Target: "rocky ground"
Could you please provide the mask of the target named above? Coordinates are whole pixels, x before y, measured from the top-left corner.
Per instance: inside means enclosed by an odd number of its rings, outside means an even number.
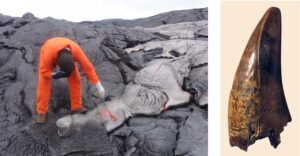
[[[142,19],[132,20],[123,20],[119,19],[76,23],[51,18],[39,19],[29,12],[21,17],[12,17],[0,14],[0,148],[0,155],[124,155],[128,156],[151,155],[159,155],[163,156],[172,155],[207,155],[207,65],[207,8],[169,12]],[[184,102],[179,102],[169,107],[166,112],[159,108],[159,113],[151,114],[146,114],[138,110],[127,118],[122,125],[110,132],[101,124],[89,123],[68,137],[62,138],[57,135],[56,120],[70,113],[68,85],[66,79],[52,80],[52,97],[50,101],[50,109],[47,124],[39,125],[34,122],[35,115],[37,75],[39,56],[39,49],[45,40],[59,36],[67,37],[79,43],[94,66],[106,90],[105,104],[112,100],[127,95],[126,88],[134,84],[145,84],[140,82],[149,79],[140,74],[148,68],[161,64],[170,64],[176,73],[176,82],[182,91],[190,94],[191,98]],[[82,78],[84,104],[90,111],[105,102],[96,98],[91,86],[82,72]],[[167,100],[174,99],[175,93],[163,90]],[[165,81],[174,80],[165,75]],[[152,96],[162,96],[156,93]],[[150,74],[161,75],[154,72]]]

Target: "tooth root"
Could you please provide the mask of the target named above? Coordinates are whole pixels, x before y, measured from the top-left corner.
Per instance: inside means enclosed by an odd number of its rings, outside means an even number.
[[[273,7],[268,9],[256,27],[249,40],[242,57],[237,70],[235,76],[230,96],[228,113],[230,142],[231,146],[237,146],[246,151],[248,147],[257,140],[265,137],[269,137],[270,143],[275,149],[280,142],[280,134],[287,123],[291,121],[291,117],[287,105],[282,84],[281,71],[281,14],[278,8]]]

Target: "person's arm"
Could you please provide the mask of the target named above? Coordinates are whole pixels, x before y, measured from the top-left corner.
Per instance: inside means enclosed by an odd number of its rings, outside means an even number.
[[[74,53],[73,53],[76,60],[80,65],[88,79],[93,85],[98,84],[96,83],[100,82],[100,81],[98,77],[92,64],[84,53],[82,49],[77,45],[74,44],[72,49]]]
[[[86,56],[83,51],[79,46],[80,45],[74,45],[73,49],[71,50],[74,50],[74,54],[76,58],[88,79],[97,89],[98,90],[97,95],[100,98],[105,98],[105,91],[97,75],[93,66]]]
[[[53,72],[52,73],[52,78],[55,79],[65,78],[69,77],[69,75],[62,71],[58,70],[57,70]]]

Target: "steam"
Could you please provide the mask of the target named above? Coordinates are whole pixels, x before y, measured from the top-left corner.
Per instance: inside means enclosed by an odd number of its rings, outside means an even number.
[[[91,111],[87,112],[87,114],[77,114],[71,115],[72,120],[72,124],[76,127],[80,127],[88,123],[88,122],[97,123],[95,124],[100,124],[104,122],[104,121],[101,117],[99,113],[100,108],[101,109],[105,109],[107,107],[103,107],[103,106],[101,107],[97,107]]]
[[[60,136],[64,136],[64,135],[69,133],[68,131],[76,130],[79,131],[82,127],[88,123],[97,124],[97,125],[102,124],[103,124],[108,132],[111,131],[121,125],[125,120],[126,119],[124,111],[124,106],[122,101],[117,99],[111,101],[106,103],[106,105],[97,107],[91,111],[90,111],[86,114],[79,114],[69,115],[59,119],[56,123],[59,133]]]
[[[131,83],[126,86],[124,92],[122,96],[111,101],[106,102],[104,106],[99,106],[86,114],[87,115],[77,114],[73,115],[62,118],[57,121],[57,125],[61,130],[61,126],[64,129],[79,129],[83,126],[88,123],[100,124],[104,124],[105,128],[109,132],[113,130],[123,124],[126,119],[131,116],[139,114],[151,115],[160,114],[162,110],[169,107],[187,103],[190,99],[190,93],[183,91],[181,87],[182,83],[180,83],[175,67],[171,64],[167,63],[158,63],[147,67],[139,71],[135,76],[134,80],[136,84]],[[166,76],[168,78],[166,81]]]

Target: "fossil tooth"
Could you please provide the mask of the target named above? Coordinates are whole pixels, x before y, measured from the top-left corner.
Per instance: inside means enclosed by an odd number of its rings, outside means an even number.
[[[291,118],[286,101],[282,84],[281,71],[281,14],[279,9],[274,7],[270,7],[259,22],[252,34],[245,49],[237,70],[235,76],[230,96],[228,113],[230,142],[231,146],[237,146],[246,151],[249,146],[255,143],[256,140],[268,137],[272,146],[276,148],[280,141],[280,134],[287,123],[291,121]]]

